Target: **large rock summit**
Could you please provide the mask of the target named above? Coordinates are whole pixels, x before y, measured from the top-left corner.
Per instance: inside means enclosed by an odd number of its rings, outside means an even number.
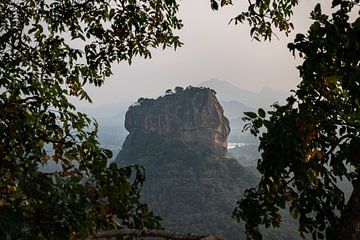
[[[140,98],[137,103],[130,107],[126,115],[125,125],[129,133],[116,160],[119,165],[138,164],[145,168],[146,180],[140,194],[142,199],[149,204],[154,212],[162,217],[162,226],[169,231],[189,232],[197,234],[209,234],[229,240],[238,240],[244,239],[244,227],[232,219],[232,211],[245,189],[250,187],[259,180],[253,169],[241,166],[236,159],[226,157],[227,139],[230,130],[228,120],[224,117],[222,108],[216,98],[213,90],[206,88],[188,88],[184,89],[177,87],[174,92],[168,90],[166,95],[155,99],[148,99]],[[294,239],[293,236],[284,238],[278,234],[272,239]]]
[[[210,89],[189,87],[185,89],[177,87],[174,93],[170,90],[166,91],[166,95],[155,99],[148,99],[140,98],[137,103],[130,107],[126,114],[125,126],[129,133],[116,159],[118,165],[139,164],[146,169],[146,179],[141,194],[142,199],[150,205],[156,214],[160,215],[163,219],[162,226],[169,230],[214,235],[231,240],[236,240],[244,229],[231,218],[231,213],[236,200],[240,198],[244,188],[250,186],[245,178],[253,182],[255,178],[252,174],[247,174],[246,170],[234,159],[226,158],[227,138],[230,130],[228,119],[223,115],[223,110],[215,96],[215,92]]]
[[[215,91],[207,88],[201,88],[189,87],[185,89],[177,87],[174,92],[168,90],[166,95],[155,99],[150,99],[140,98],[137,103],[131,106],[126,114],[125,121],[125,128],[130,132],[123,146],[125,152],[126,148],[147,140],[155,135],[170,139],[175,139],[190,143],[196,143],[207,147],[210,151],[214,151],[219,156],[225,156],[227,149],[227,138],[230,131],[228,119],[223,115],[223,109],[219,103],[215,95]]]

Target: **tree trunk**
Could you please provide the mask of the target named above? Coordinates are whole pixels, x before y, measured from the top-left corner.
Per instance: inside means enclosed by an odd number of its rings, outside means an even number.
[[[336,233],[337,237],[334,239],[343,240],[360,240],[360,180],[355,180],[353,184],[354,189],[348,201],[340,218],[339,224]]]

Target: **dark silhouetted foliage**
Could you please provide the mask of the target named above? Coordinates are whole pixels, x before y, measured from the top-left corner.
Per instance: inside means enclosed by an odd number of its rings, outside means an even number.
[[[261,239],[258,225],[279,227],[281,223],[280,209],[289,208],[290,214],[299,222],[299,231],[302,235],[308,233],[315,239],[345,239],[354,240],[359,238],[360,210],[359,160],[360,138],[360,20],[358,14],[355,19],[349,16],[359,9],[359,1],[336,0],[332,2],[333,13],[330,17],[322,12],[320,4],[317,4],[311,14],[313,22],[307,34],[297,34],[294,43],[287,45],[294,54],[298,53],[305,60],[299,68],[302,80],[293,94],[287,100],[287,104],[282,106],[277,105],[265,116],[263,109],[256,113],[247,113],[245,119],[251,122],[247,126],[253,134],[258,135],[260,128],[264,127],[266,132],[260,135],[260,148],[263,152],[257,167],[262,176],[258,186],[247,190],[234,212],[234,216],[245,221],[248,236],[254,239]],[[338,182],[344,178],[352,183],[354,190],[346,204],[343,189],[338,188]]]

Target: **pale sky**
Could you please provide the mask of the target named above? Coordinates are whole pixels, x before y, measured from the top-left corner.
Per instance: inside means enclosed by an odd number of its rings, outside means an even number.
[[[182,47],[175,51],[170,48],[164,50],[153,50],[152,59],[135,59],[131,67],[126,62],[113,66],[113,76],[107,80],[101,88],[88,88],[89,92],[95,105],[109,104],[124,101],[135,101],[140,97],[155,97],[165,92],[166,89],[180,86],[197,85],[201,82],[214,78],[229,82],[240,88],[255,91],[259,91],[266,86],[277,89],[288,91],[295,88],[300,79],[296,66],[301,63],[301,59],[293,57],[287,48],[287,43],[293,41],[296,32],[305,32],[310,23],[309,15],[314,6],[314,1],[303,0],[295,10],[293,21],[295,29],[288,38],[282,33],[278,34],[279,40],[274,37],[272,42],[258,42],[250,38],[247,23],[238,25],[228,24],[229,20],[240,12],[238,6],[229,6],[216,11],[211,10],[209,0],[181,0],[179,16],[183,20],[184,26],[178,33],[184,43]]]

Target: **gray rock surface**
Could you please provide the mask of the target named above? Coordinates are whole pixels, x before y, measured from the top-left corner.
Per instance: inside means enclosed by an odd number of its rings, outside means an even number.
[[[139,141],[133,138],[152,134],[156,134],[168,138],[181,140],[187,142],[199,142],[215,150],[219,156],[225,156],[227,149],[227,138],[230,131],[229,122],[223,113],[223,109],[215,96],[215,92],[210,89],[204,88],[189,88],[155,99],[146,99],[140,98],[137,104],[130,107],[126,114],[125,121],[125,128],[130,132],[122,148],[130,147],[135,142],[139,145]]]

